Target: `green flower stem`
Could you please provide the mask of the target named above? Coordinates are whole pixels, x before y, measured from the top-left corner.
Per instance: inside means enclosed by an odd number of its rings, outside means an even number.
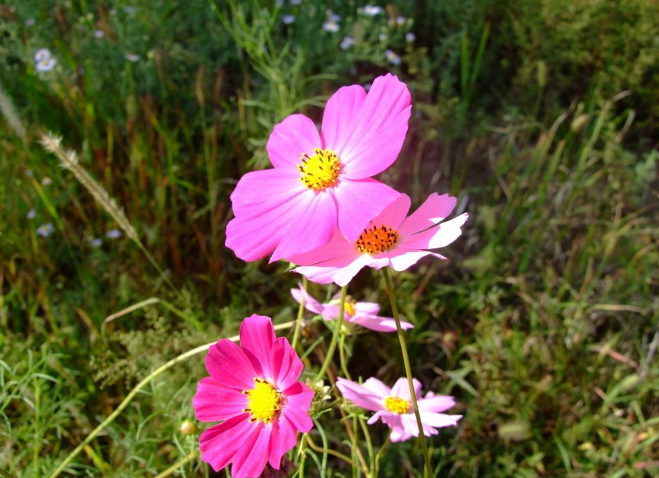
[[[331,363],[342,327],[344,318],[345,303],[347,292],[347,286],[343,286],[341,290],[339,316],[335,325],[334,333],[323,364],[314,381],[317,382],[323,379]]]
[[[304,312],[305,303],[305,299],[304,294],[299,306],[292,344],[293,349],[296,350],[298,345],[301,326],[303,316]],[[307,279],[304,275],[303,277],[303,289],[306,293],[308,284]]]
[[[401,326],[397,307],[395,302],[393,286],[389,272],[388,267],[384,267],[383,270],[387,291],[389,297],[393,315],[395,321],[399,340],[407,379],[411,396],[413,408],[417,423],[419,432],[419,439],[421,441],[425,464],[425,471],[424,476],[427,478],[433,477],[433,472],[430,459],[417,402],[415,393],[408,352],[403,331]]]
[[[358,417],[359,423],[361,427],[366,441],[369,458],[369,466],[371,471],[373,475],[377,477],[377,473],[375,471],[375,458],[373,446],[369,430],[367,426],[366,421],[362,416]]]
[[[153,478],[165,478],[169,476],[178,470],[184,465],[198,457],[200,451],[194,450],[185,457],[176,462],[176,463],[155,477]]]
[[[306,438],[306,441],[313,450],[320,453],[325,453],[336,457],[351,465],[353,468],[357,468],[358,466],[352,459],[345,455],[341,453],[331,449],[326,449],[321,447],[316,444],[308,434],[305,434]]]
[[[339,352],[341,367],[342,371],[344,375],[348,380],[352,380],[352,379],[347,368],[347,359],[345,353],[345,344],[346,334],[341,333],[339,344]]]
[[[76,456],[88,445],[95,439],[98,434],[117,418],[139,392],[143,388],[151,382],[154,378],[175,365],[186,360],[191,357],[206,351],[218,341],[200,346],[184,353],[167,362],[155,370],[145,378],[133,389],[113,412],[85,438],[86,439],[68,455],[48,478],[56,478]],[[282,324],[276,325],[275,330],[289,329],[295,325],[295,321],[291,321]],[[227,339],[234,342],[238,341],[240,337],[238,335]]]
[[[391,443],[390,439],[392,434],[391,430],[390,430],[385,441],[378,451],[375,458],[375,467],[374,476],[377,477],[379,473],[379,462],[385,451]]]

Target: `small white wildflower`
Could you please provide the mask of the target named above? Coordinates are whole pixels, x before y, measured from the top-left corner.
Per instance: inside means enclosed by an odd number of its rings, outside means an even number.
[[[41,185],[47,186],[52,184],[53,180],[49,177],[48,178],[47,176],[43,178],[41,182],[43,184]]]
[[[57,63],[57,61],[53,58],[47,58],[38,62],[36,66],[37,71],[44,72],[49,71],[53,69]]]
[[[380,33],[379,36],[379,40],[383,42],[384,42],[388,39],[388,35],[385,33]]]
[[[121,231],[117,229],[112,229],[108,231],[105,234],[107,238],[112,239],[117,239],[121,237],[122,235]]]
[[[137,10],[137,8],[132,6],[128,6],[124,8],[124,12],[128,14],[132,14],[136,12]]]
[[[337,14],[336,14],[330,10],[326,10],[326,13],[328,21],[332,22],[336,22],[336,23],[340,22],[341,18],[341,16]]]
[[[51,51],[45,48],[43,48],[36,51],[34,57],[35,62],[40,62],[47,59],[51,58]]]
[[[367,5],[362,9],[363,14],[369,16],[373,16],[377,15],[382,11],[381,7],[372,5]]]
[[[288,14],[290,15],[284,15],[282,18],[282,22],[287,25],[289,25],[291,24],[295,21],[295,17],[296,16]]]
[[[98,29],[94,31],[94,37],[97,38],[103,38],[105,37],[105,33],[103,30],[99,29]]]
[[[416,41],[416,36],[414,33],[410,32],[408,32],[405,37],[406,41],[411,43]]]
[[[335,32],[339,31],[340,28],[338,23],[334,21],[330,20],[325,22],[324,22],[322,27],[324,31],[331,32]]]
[[[33,208],[29,210],[26,216],[27,219],[34,219],[36,216],[36,212],[34,208]]]
[[[33,26],[36,22],[34,18],[29,18],[25,20],[24,25],[30,27],[28,26]]]
[[[140,55],[130,53],[126,53],[124,56],[125,59],[132,62],[137,62],[141,59]]]
[[[401,62],[401,57],[390,49],[385,50],[385,56],[388,61],[394,65],[399,65]]]
[[[345,50],[349,49],[350,48],[355,44],[355,40],[353,37],[349,36],[345,36],[340,44],[340,47]]]
[[[94,248],[98,248],[103,245],[103,240],[100,238],[93,238],[91,241],[91,246]]]
[[[283,7],[284,3],[284,0],[276,0],[275,3],[276,6],[280,8]]]
[[[396,23],[400,26],[402,26],[406,24],[407,18],[403,16],[398,16],[396,19]]]
[[[290,4],[296,6],[301,4],[302,2],[302,0],[290,0]]]
[[[117,14],[117,10],[114,8],[110,10],[109,13],[109,14],[113,16]]]
[[[38,227],[36,233],[40,236],[45,238],[51,235],[54,230],[52,223],[47,223]]]

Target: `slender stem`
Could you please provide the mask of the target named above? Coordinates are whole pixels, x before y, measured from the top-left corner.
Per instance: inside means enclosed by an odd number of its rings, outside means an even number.
[[[375,461],[374,450],[372,442],[369,431],[364,418],[360,417],[358,419],[367,444],[367,449],[369,457],[369,462],[370,470],[375,474]],[[377,474],[373,475],[377,477]]]
[[[401,326],[397,307],[394,296],[394,292],[390,275],[387,267],[384,267],[383,270],[387,291],[389,297],[393,315],[396,325],[398,338],[400,343],[404,366],[411,396],[413,408],[417,423],[419,432],[419,439],[421,441],[425,464],[425,471],[424,476],[427,478],[433,477],[432,467],[424,433],[415,393],[413,380],[408,352],[403,331]]]
[[[347,366],[347,360],[345,354],[345,342],[346,334],[341,333],[339,344],[339,352],[341,367],[342,371],[344,375],[348,380],[352,380],[349,372]]]
[[[206,351],[218,341],[200,346],[184,353],[167,362],[158,368],[141,381],[126,397],[112,413],[86,437],[84,441],[70,453],[48,478],[56,478],[66,467],[88,444],[92,442],[101,431],[117,418],[139,392],[143,388],[151,382],[154,378],[175,365],[193,356]],[[281,324],[274,326],[275,330],[279,330],[291,328],[294,324],[294,320],[286,323]],[[228,339],[236,343],[239,340],[240,336],[234,336]]]
[[[385,451],[391,443],[390,438],[392,433],[391,429],[385,441],[378,451],[375,458],[375,470],[374,474],[375,478],[377,478],[379,473],[379,463],[381,458]]]
[[[173,465],[153,478],[164,478],[169,476],[176,471],[181,467],[199,456],[199,450],[194,450],[185,457],[181,459]]]
[[[296,350],[298,344],[301,326],[304,311],[305,303],[305,296],[307,289],[308,283],[307,278],[303,275],[303,281],[302,288],[305,294],[302,295],[302,300],[300,301],[294,333],[292,344],[293,349]]]
[[[335,325],[335,328],[333,336],[323,364],[315,379],[316,383],[317,382],[323,379],[331,363],[338,340],[343,324],[344,317],[345,303],[347,292],[347,286],[343,286],[341,290],[339,316]]]
[[[354,469],[359,466],[351,459],[347,456],[341,453],[331,449],[322,448],[315,443],[307,433],[306,438],[307,442],[312,449],[317,452],[324,453],[335,456],[336,457],[351,465]]]

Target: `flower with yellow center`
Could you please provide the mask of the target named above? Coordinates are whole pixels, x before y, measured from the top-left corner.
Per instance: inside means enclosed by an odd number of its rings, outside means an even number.
[[[241,392],[247,395],[248,405],[243,411],[250,413],[250,422],[262,421],[265,423],[272,423],[277,414],[281,409],[281,393],[271,384],[267,381],[258,377],[254,378],[255,384],[253,389]]]
[[[410,412],[411,406],[410,401],[397,396],[387,396],[384,403],[386,409],[396,414],[400,415],[405,414]]]
[[[388,227],[385,224],[380,226],[375,226],[365,229],[356,241],[355,245],[358,251],[364,254],[370,254],[372,255],[382,253],[393,249],[398,243],[400,239],[400,233],[395,229]]]
[[[301,162],[297,167],[301,174],[300,180],[308,189],[312,189],[316,191],[323,191],[336,185],[343,166],[338,157],[336,152],[326,149],[314,148],[314,154],[310,157],[306,152],[301,155]]]

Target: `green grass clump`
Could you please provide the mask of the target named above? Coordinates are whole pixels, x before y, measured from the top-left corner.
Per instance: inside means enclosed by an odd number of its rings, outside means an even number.
[[[464,236],[447,251],[450,262],[426,262],[394,278],[400,312],[417,326],[408,336],[414,371],[427,389],[455,396],[463,418],[457,430],[445,430],[431,441],[434,462],[445,477],[653,477],[659,473],[658,265],[657,164],[657,15],[654,1],[522,1],[494,0],[391,3],[374,17],[359,13],[365,2],[277,2],[188,0],[117,2],[28,0],[0,6],[0,277],[0,469],[16,478],[47,477],[152,371],[183,352],[236,333],[241,319],[256,312],[283,322],[294,319],[296,306],[288,291],[299,281],[280,264],[243,263],[224,247],[224,229],[231,216],[229,196],[242,173],[269,166],[264,146],[273,125],[297,111],[321,122],[323,101],[341,85],[367,82],[391,70],[413,90],[413,116],[401,159],[382,178],[420,202],[433,191],[457,194],[459,210],[471,213]],[[194,414],[190,402],[203,371],[202,353],[165,370],[138,392],[122,412],[67,465],[64,476],[153,477],[166,470],[174,476],[212,476],[195,453],[202,424],[180,428]],[[375,376],[390,382],[403,375],[398,346],[388,335],[365,333],[352,337],[345,352],[353,378]],[[390,447],[380,463],[381,476],[414,476],[423,466],[413,441]],[[389,313],[381,276],[362,272],[348,291],[355,299],[377,301]],[[338,460],[307,448],[306,476],[349,476],[351,470]],[[75,149],[79,172],[67,170],[37,142],[49,130],[62,137],[62,146]],[[327,410],[312,438],[318,443],[345,434],[339,413]],[[302,346],[324,343],[307,358],[317,364],[331,332],[316,322],[302,331]],[[49,48],[58,63],[52,71],[38,72],[33,56],[38,48]],[[341,16],[337,34],[322,29],[331,14]],[[311,293],[318,298],[337,292],[312,285]],[[373,427],[373,440],[384,441],[385,429]],[[346,34],[356,40],[347,50],[340,46]],[[339,440],[331,445],[349,455],[350,448]],[[388,49],[401,58],[396,66]]]

